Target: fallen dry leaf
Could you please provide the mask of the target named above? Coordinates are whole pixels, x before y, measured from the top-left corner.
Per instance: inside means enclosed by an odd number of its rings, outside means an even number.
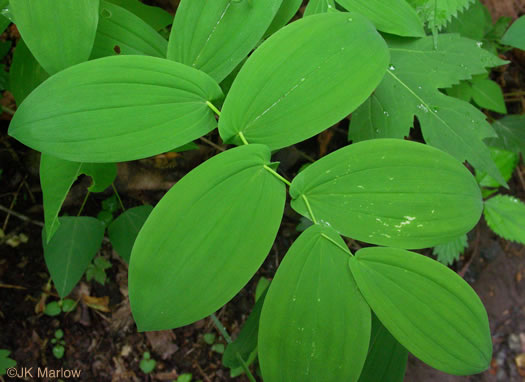
[[[149,343],[150,343],[151,347],[156,353],[160,355],[163,360],[165,360],[169,358],[178,350],[178,346],[173,342],[176,338],[174,333],[170,330],[165,331],[161,331],[147,332],[145,333]]]
[[[86,295],[82,295],[82,300],[89,308],[97,310],[103,312],[110,312],[110,310],[108,306],[109,304],[109,298],[108,296],[100,297],[95,297]]]

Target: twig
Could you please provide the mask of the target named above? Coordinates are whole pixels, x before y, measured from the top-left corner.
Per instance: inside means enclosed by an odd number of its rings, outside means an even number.
[[[200,140],[205,143],[218,150],[222,152],[226,151],[226,149],[218,145],[204,137],[200,137]]]
[[[468,270],[468,269],[476,256],[479,252],[480,232],[479,225],[476,229],[476,237],[471,257],[470,258],[467,263],[463,266],[461,270],[458,274],[463,278]]]
[[[13,115],[15,114],[15,111],[12,109],[6,106],[2,105],[1,108],[2,106],[2,111],[8,114]]]
[[[525,192],[525,180],[522,173],[521,169],[522,168],[518,166],[517,171],[518,176],[522,187]]]
[[[19,285],[6,284],[0,283],[0,288],[13,289],[19,289],[23,290],[27,289],[26,287],[18,286]]]
[[[5,206],[0,205],[0,210],[7,213],[12,215],[22,220],[38,226],[43,227],[45,223],[38,221],[34,220],[28,217],[9,208],[3,207]]]
[[[27,177],[27,174],[22,181],[20,183],[16,191],[10,206],[11,207],[8,208],[12,210],[15,205],[18,198],[18,196],[23,185]],[[3,224],[2,229],[4,231],[6,230],[8,222],[11,215],[12,214],[8,212]]]

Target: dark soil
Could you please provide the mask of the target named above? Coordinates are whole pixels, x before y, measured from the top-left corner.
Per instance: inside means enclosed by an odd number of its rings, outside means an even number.
[[[39,368],[81,370],[81,381],[174,381],[181,373],[191,373],[195,381],[230,381],[229,371],[221,365],[221,356],[202,340],[205,333],[215,333],[219,342],[225,343],[209,318],[192,325],[164,332],[138,333],[131,316],[127,294],[127,266],[106,242],[99,254],[112,263],[105,285],[83,279],[70,295],[80,303],[73,312],[53,317],[42,314],[45,303],[59,298],[50,286],[50,278],[45,265],[41,243],[42,199],[38,175],[39,155],[6,135],[10,114],[3,113],[0,131],[0,207],[0,226],[7,236],[0,240],[0,349],[10,349],[18,368]],[[471,283],[480,296],[488,311],[494,343],[494,356],[491,369],[482,374],[468,377],[453,377],[431,369],[414,358],[410,358],[406,381],[484,381],[524,381],[525,371],[517,368],[518,356],[525,357],[525,248],[498,238],[482,221],[469,235],[470,247],[453,267]],[[154,158],[120,164],[116,185],[127,207],[148,203],[155,204],[172,185],[191,169],[219,152],[215,145],[223,145],[215,132],[206,137],[215,146],[199,140],[200,149],[176,155],[160,155]],[[298,215],[287,207],[278,237],[265,263],[245,288],[229,303],[215,314],[234,338],[253,307],[255,286],[260,277],[272,278],[282,258],[297,235]],[[274,160],[281,162],[280,171],[286,178],[292,178],[303,164],[345,145],[348,122],[342,122],[313,139],[277,153]],[[513,63],[493,75],[508,92],[525,89],[523,52],[513,51],[505,56]],[[89,179],[83,177],[73,187],[64,205],[64,212],[76,214],[84,198]],[[525,201],[525,168],[522,162],[511,180],[509,193]],[[94,217],[100,210],[102,201],[113,193],[110,189],[103,193],[90,196],[83,213]],[[64,331],[65,355],[60,361],[53,356],[51,341],[58,327]],[[146,375],[138,367],[145,350],[158,362],[155,371]],[[524,113],[525,100],[524,96],[508,105],[514,113]],[[2,102],[6,106],[15,107],[7,91]],[[364,244],[349,240],[350,249],[355,250]],[[24,234],[28,241],[17,244],[16,238],[24,239]],[[418,132],[416,128],[411,139],[417,139]],[[247,381],[246,377],[238,377],[238,382]],[[6,212],[6,208],[19,214]]]

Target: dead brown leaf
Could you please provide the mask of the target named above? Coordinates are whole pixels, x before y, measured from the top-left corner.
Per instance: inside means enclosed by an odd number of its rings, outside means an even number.
[[[86,295],[82,295],[82,300],[89,308],[103,312],[110,312],[109,306],[109,298],[108,296],[100,297],[95,297]]]

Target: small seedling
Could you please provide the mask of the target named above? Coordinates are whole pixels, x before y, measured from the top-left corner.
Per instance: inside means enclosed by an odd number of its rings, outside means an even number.
[[[140,369],[146,374],[150,373],[154,370],[156,365],[156,360],[152,359],[150,353],[146,351],[144,353],[139,365]]]
[[[44,314],[48,315],[53,317],[58,315],[62,312],[67,313],[73,311],[76,307],[77,303],[71,299],[66,299],[62,300],[49,302],[44,309]]]
[[[58,359],[62,359],[64,355],[65,351],[65,341],[63,340],[64,334],[64,333],[61,329],[57,329],[55,332],[53,340],[52,338],[50,343],[54,345],[52,349],[53,356]]]
[[[216,335],[213,333],[207,333],[203,335],[203,341],[209,345],[213,345],[215,343]]]
[[[87,281],[91,281],[93,279],[99,283],[104,285],[107,278],[106,272],[105,271],[111,267],[111,263],[102,257],[96,257],[93,263],[89,265],[86,271],[86,277]]]
[[[179,375],[179,376],[175,382],[191,382],[192,380],[192,374],[190,373],[186,373]]]

